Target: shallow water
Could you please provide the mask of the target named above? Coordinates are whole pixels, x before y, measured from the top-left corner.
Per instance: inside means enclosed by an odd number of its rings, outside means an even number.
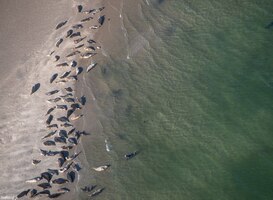
[[[102,136],[96,147],[98,152],[103,150],[102,158],[108,160],[113,165],[111,170],[112,186],[106,190],[105,199],[272,199],[272,138],[272,75],[271,65],[273,60],[271,53],[273,37],[272,31],[264,28],[273,19],[271,0],[262,4],[258,1],[166,1],[128,1],[123,4],[123,20],[125,35],[123,47],[125,51],[121,56],[110,56],[101,68],[93,75],[104,82],[92,79],[101,89],[94,92],[101,114],[99,118],[102,128]],[[123,159],[123,154],[139,149],[140,154],[128,162]],[[113,147],[106,158],[107,153],[103,144],[105,137]],[[97,178],[102,182],[109,183],[108,178]],[[93,152],[95,147],[91,147]]]

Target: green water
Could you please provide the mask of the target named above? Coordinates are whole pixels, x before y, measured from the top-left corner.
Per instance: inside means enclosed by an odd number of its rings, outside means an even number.
[[[143,35],[145,45],[133,54],[129,60],[114,58],[104,66],[99,74],[110,89],[107,96],[98,97],[98,102],[103,102],[107,98],[113,98],[114,117],[103,123],[105,133],[113,147],[112,159],[115,160],[112,177],[115,184],[112,189],[112,199],[157,199],[214,200],[273,199],[273,57],[273,31],[264,28],[273,18],[273,1],[244,0],[240,1],[230,0],[192,0],[184,1],[180,0],[158,1],[149,1],[149,7],[144,0],[141,4],[143,15],[142,19],[135,18],[133,13],[123,11],[129,20],[125,24],[130,42],[137,35]],[[125,152],[139,150],[140,154],[128,162],[121,158]],[[101,103],[102,112],[107,113],[107,107]],[[128,0],[124,7],[131,5]]]

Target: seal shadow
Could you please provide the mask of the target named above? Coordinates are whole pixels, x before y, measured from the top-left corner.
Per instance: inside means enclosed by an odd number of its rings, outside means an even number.
[[[237,200],[246,199],[250,200],[263,199],[273,199],[273,188],[272,190],[273,182],[273,148],[266,148],[258,152],[257,152],[239,163],[233,164],[231,169],[232,179],[234,182],[235,191],[230,195],[232,195],[231,199]]]

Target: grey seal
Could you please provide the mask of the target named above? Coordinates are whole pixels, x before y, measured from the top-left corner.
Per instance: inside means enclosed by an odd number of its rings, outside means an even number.
[[[105,19],[105,15],[102,15],[104,16],[100,16],[98,19],[98,23],[100,24],[101,27],[104,23]]]
[[[62,79],[67,77],[71,72],[72,71],[66,71],[68,72],[64,72],[60,77]]]
[[[92,57],[98,53],[94,53],[88,52],[80,55],[82,56],[80,57],[84,58],[88,58]]]
[[[40,183],[42,184],[38,184],[37,186],[42,188],[45,189],[53,187],[48,183]]]
[[[55,142],[51,140],[48,140],[42,143],[46,146],[56,146],[56,143]]]
[[[74,171],[71,171],[67,173],[67,180],[72,183],[75,181],[76,175]]]
[[[47,172],[43,172],[42,174],[41,172],[41,177],[48,181],[49,183],[52,178],[53,176],[51,173]]]
[[[57,130],[53,131],[49,133],[45,136],[41,139],[43,139],[53,136],[55,133],[56,135]]]
[[[82,5],[78,5],[77,8],[77,9],[79,13],[82,12],[83,8],[83,6]]]
[[[75,24],[77,25],[73,25],[72,28],[76,29],[80,29],[84,27],[83,26],[82,24]]]
[[[71,34],[70,38],[77,37],[77,36],[81,36],[81,33],[80,32],[76,32],[72,34]]]
[[[70,37],[72,35],[73,31],[72,29],[71,29],[67,31],[66,38]]]
[[[77,44],[84,40],[86,37],[87,36],[74,40],[74,44]]]

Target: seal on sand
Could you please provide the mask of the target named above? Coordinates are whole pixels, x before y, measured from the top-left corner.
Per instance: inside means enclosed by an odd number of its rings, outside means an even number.
[[[56,29],[56,30],[60,28],[66,24],[67,23],[67,19],[66,21],[63,21],[57,24]]]
[[[36,83],[32,88],[31,93],[31,95],[37,91],[40,87],[40,83]]]

